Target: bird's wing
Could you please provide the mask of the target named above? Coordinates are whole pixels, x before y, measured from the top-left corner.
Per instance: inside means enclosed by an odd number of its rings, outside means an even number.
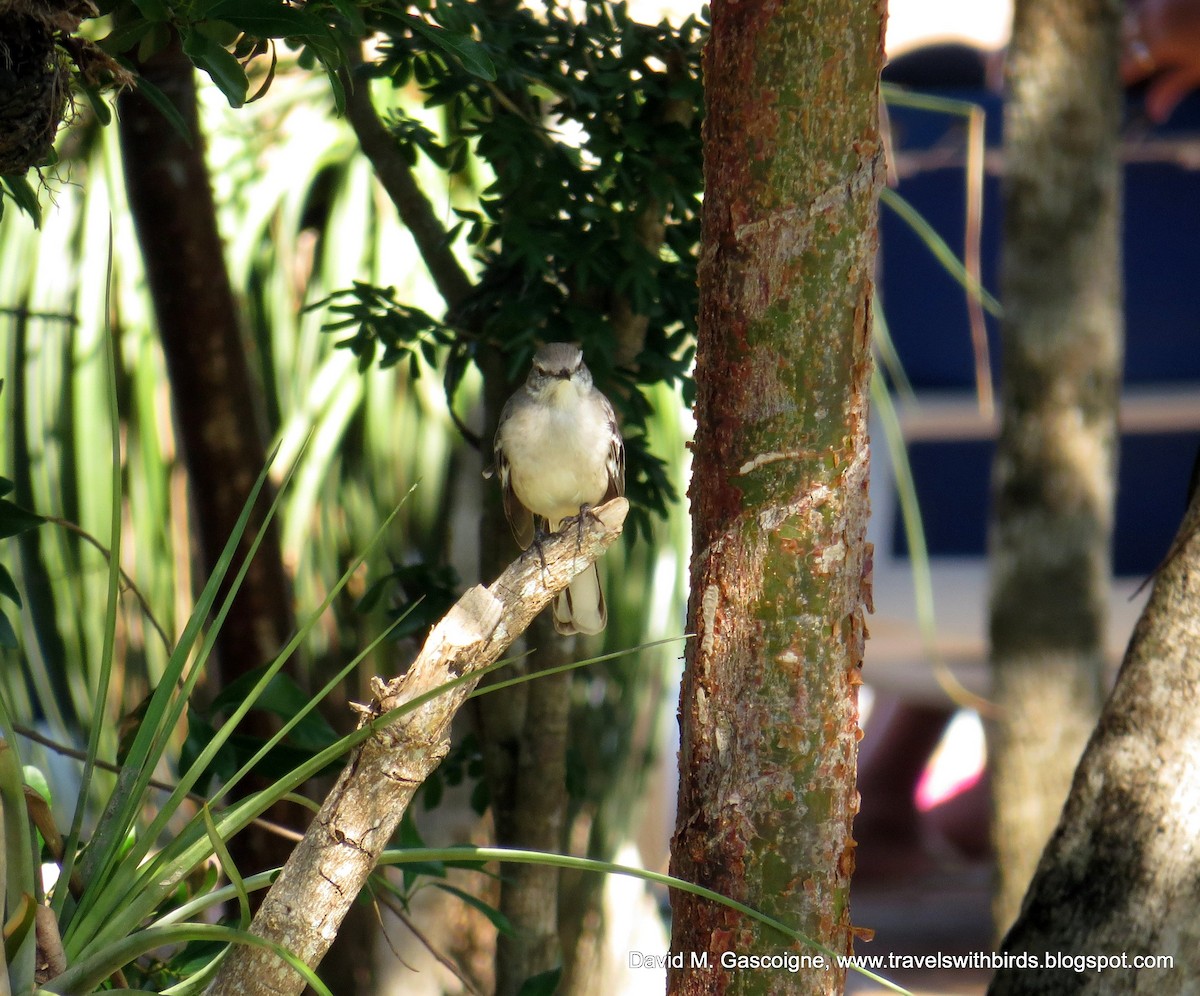
[[[601,395],[610,431],[610,444],[606,462],[608,477],[608,483],[602,504],[616,497],[625,495],[625,448],[612,405],[607,398]]]
[[[501,443],[499,432],[494,442],[494,468],[500,484],[505,513],[516,540],[523,549],[530,545],[534,536],[534,525],[532,513],[518,499],[512,486],[510,463]]]

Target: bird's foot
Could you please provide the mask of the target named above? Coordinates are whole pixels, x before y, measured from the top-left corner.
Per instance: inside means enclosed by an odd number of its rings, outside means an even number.
[[[581,550],[585,523],[589,519],[599,524],[603,524],[601,519],[595,513],[591,504],[582,504],[577,515],[564,520],[563,527],[574,526],[576,531],[576,556]]]
[[[543,574],[547,572],[547,562],[544,554],[543,543],[551,534],[544,529],[541,521],[537,520],[535,523],[534,535],[530,545],[524,552],[535,551],[539,559]]]

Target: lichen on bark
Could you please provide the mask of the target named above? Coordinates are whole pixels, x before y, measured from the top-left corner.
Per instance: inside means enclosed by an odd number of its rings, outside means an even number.
[[[803,4],[715,3],[706,60],[705,215],[701,257],[695,460],[691,490],[694,530],[689,627],[698,636],[690,646],[681,699],[681,785],[672,865],[674,873],[778,916],[831,949],[851,950],[848,889],[853,860],[858,673],[862,660],[869,552],[866,543],[867,399],[876,201],[881,174],[877,114],[883,11],[880,3],[825,0]],[[723,950],[778,952],[787,942],[728,911],[688,896],[676,895],[672,950],[708,953],[714,966]],[[736,991],[840,992],[843,977],[835,970],[803,977],[700,971],[689,966],[671,971],[671,992]]]

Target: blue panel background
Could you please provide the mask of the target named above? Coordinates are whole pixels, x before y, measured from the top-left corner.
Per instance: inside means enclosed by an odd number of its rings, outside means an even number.
[[[1126,285],[1126,385],[1200,381],[1200,172],[1169,163],[1130,163],[1125,178],[1124,270]],[[884,314],[906,373],[917,389],[972,388],[974,365],[964,293],[905,222],[885,206],[881,208],[880,292]],[[1187,483],[1200,440],[1193,431],[1149,436],[1127,436],[1122,440],[1113,569],[1119,574],[1148,574],[1159,563],[1173,536],[1185,506]],[[992,443],[924,443],[914,445],[910,453],[931,554],[984,554]],[[984,106],[989,148],[997,148],[1001,139],[1002,109],[1000,98],[982,88],[982,66],[977,55],[958,46],[939,46],[889,65],[885,78]],[[962,255],[965,190],[962,168],[946,167],[903,179],[898,190],[935,228],[956,252]],[[888,109],[897,149],[962,148],[965,123],[958,117],[892,106]],[[1135,144],[1139,135],[1200,138],[1200,98],[1193,96],[1161,128],[1151,129],[1141,116],[1139,92],[1128,95],[1126,139]],[[982,277],[986,287],[998,296],[1002,210],[1000,180],[990,175],[985,182]],[[997,322],[987,319],[993,372],[1000,371]],[[906,553],[902,530],[897,523],[895,552]]]

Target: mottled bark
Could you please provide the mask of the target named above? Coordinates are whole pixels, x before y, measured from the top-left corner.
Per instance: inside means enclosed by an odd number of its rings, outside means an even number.
[[[688,655],[681,700],[680,792],[671,871],[785,920],[837,952],[852,949],[848,888],[854,862],[851,823],[856,809],[857,693],[864,641],[863,602],[869,599],[867,412],[876,203],[882,170],[876,108],[884,7],[881,2],[823,0],[791,5],[719,2],[712,6],[712,35],[706,52],[705,205],[701,261],[695,459],[692,482],[693,548]],[[714,903],[675,894],[672,948],[686,963],[670,973],[670,992],[842,992],[845,972],[726,971],[719,968],[721,952],[780,953],[787,940]],[[692,954],[709,956],[708,970],[693,967]]]
[[[566,755],[572,674],[552,675],[490,695],[480,704],[480,729],[483,735],[486,770],[491,793],[495,840],[501,845],[557,853],[563,850],[567,804]],[[560,966],[563,959],[559,939],[559,870],[550,866],[514,865],[504,869],[498,906],[515,931],[497,936],[495,996],[515,996],[529,978]],[[527,634],[527,643],[537,651],[530,658],[530,669],[542,670],[569,662],[574,642],[557,635],[547,614],[534,621]]]
[[[1017,0],[1009,65],[1011,91],[1005,118],[1006,161],[1002,421],[994,468],[990,639],[997,717],[989,729],[998,873],[992,910],[1000,933],[1015,915],[1039,854],[1057,820],[1070,778],[1100,708],[1115,468],[1116,414],[1123,346],[1120,289],[1117,37],[1120,4],[1114,0]]]
[[[1156,579],[1152,595],[1134,632],[1116,684],[1080,762],[1060,822],[1039,863],[1020,915],[1002,944],[1007,953],[1125,956],[1127,961],[1101,972],[1097,964],[1060,968],[1011,968],[998,971],[988,992],[995,994],[1137,993],[1178,994],[1195,992],[1200,974],[1200,853],[1196,846],[1200,812],[1200,576],[1200,502],[1195,495],[1172,554]],[[1168,955],[1172,967],[1133,968],[1133,958]]]
[[[169,378],[200,547],[199,565],[206,575],[214,567],[267,460],[261,419],[224,256],[197,117],[194,69],[175,42],[139,67],[141,73],[169,98],[189,128],[189,141],[177,132],[158,109],[134,89],[120,98],[119,125],[127,192],[141,248]],[[219,685],[225,685],[273,658],[293,628],[291,593],[275,528],[269,528],[217,638]],[[231,843],[239,868],[246,874],[282,864],[292,847],[286,840],[252,827]],[[261,501],[239,546],[238,557],[244,556],[262,525],[267,502]],[[265,738],[275,729],[262,713],[252,713],[242,729]]]

